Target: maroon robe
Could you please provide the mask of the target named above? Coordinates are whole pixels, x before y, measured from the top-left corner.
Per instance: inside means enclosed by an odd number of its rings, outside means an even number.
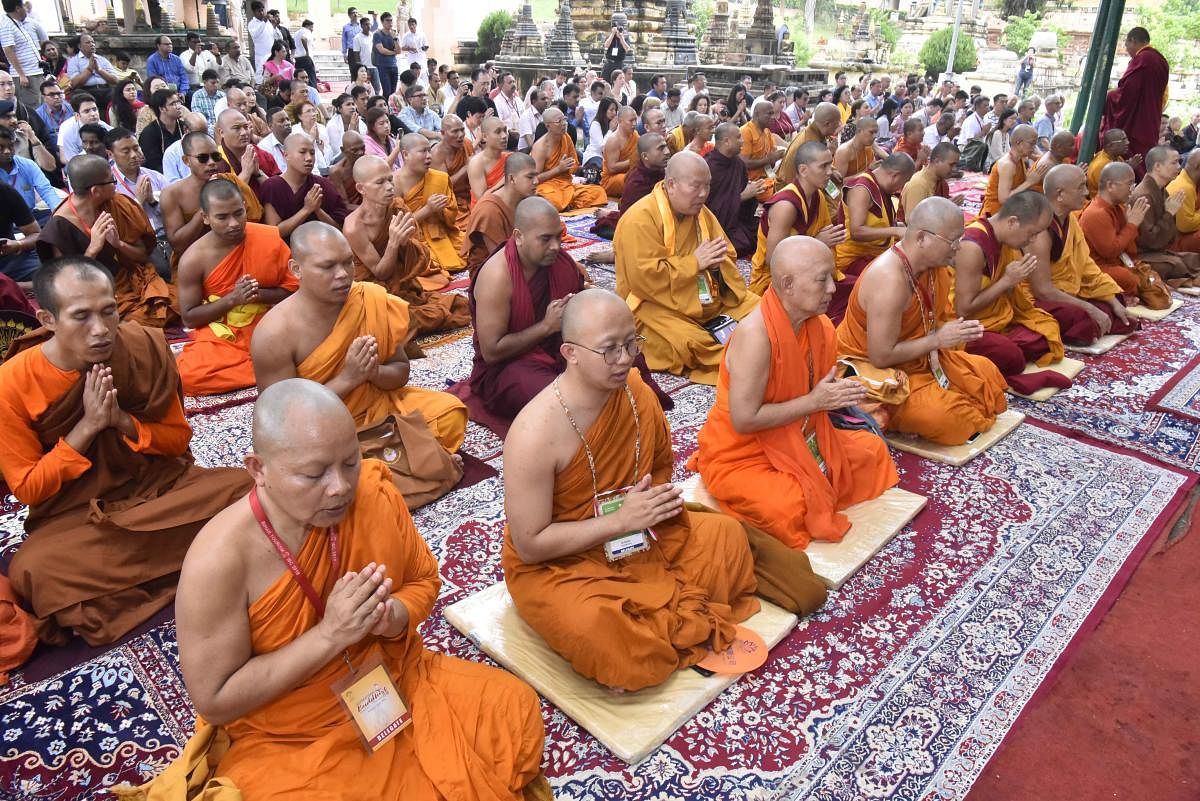
[[[1119,128],[1127,134],[1130,144],[1127,158],[1137,154],[1144,156],[1147,151],[1158,144],[1164,96],[1169,78],[1169,64],[1157,49],[1146,45],[1131,59],[1116,89],[1109,91],[1106,100],[1100,130],[1101,137],[1109,128]]]
[[[302,210],[306,196],[314,184],[321,186],[323,193],[321,209],[333,219],[336,227],[341,228],[348,213],[346,203],[337,187],[325,177],[310,174],[297,192],[293,192],[291,187],[282,175],[272,177],[263,182],[256,193],[264,205],[269,203],[284,221]],[[315,213],[306,218],[304,222],[308,222],[318,219]]]
[[[739,154],[731,158],[725,157],[714,148],[704,158],[709,166],[711,174],[711,188],[705,204],[718,219],[730,243],[734,246],[738,257],[749,257],[755,252],[757,244],[757,199],[753,197],[743,201],[741,195],[748,183],[747,169]]]
[[[618,205],[618,214],[623,214],[628,208],[651,192],[656,184],[665,178],[665,170],[648,170],[640,163],[627,174],[622,195]]]

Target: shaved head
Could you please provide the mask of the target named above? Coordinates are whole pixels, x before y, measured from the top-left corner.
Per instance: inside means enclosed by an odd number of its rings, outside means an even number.
[[[554,106],[550,106],[542,113],[542,121],[548,126],[549,124],[558,122],[565,116],[561,110]]]
[[[290,246],[294,255],[313,253],[327,252],[331,241],[344,240],[344,235],[336,228],[326,223],[319,221],[311,221],[301,225],[294,230],[290,239]]]
[[[1032,126],[1026,125],[1018,125],[1010,132],[1010,143],[1021,142],[1032,142],[1038,139],[1036,131]]]
[[[773,285],[778,285],[785,277],[798,275],[821,268],[827,260],[830,267],[833,263],[833,255],[831,250],[817,239],[806,236],[791,236],[782,240],[776,247],[771,260],[770,269]]]
[[[196,112],[188,112],[182,116],[183,123],[190,132],[207,132],[208,126],[207,119],[202,113]]]
[[[314,142],[307,134],[301,131],[297,131],[287,136],[283,143],[285,151],[289,152],[293,152],[302,145],[307,144],[311,146]]]
[[[505,163],[504,170],[505,179],[507,179],[523,171],[536,166],[535,160],[528,154],[517,152],[512,152],[508,157]]]
[[[1134,169],[1124,162],[1111,162],[1101,170],[1099,180],[1099,187],[1102,189],[1113,183],[1127,180],[1134,176]]]
[[[607,289],[593,287],[576,294],[568,301],[563,311],[561,330],[562,340],[572,342],[591,342],[600,338],[613,317],[624,319],[627,315],[629,323],[633,323],[632,313],[623,299]]]
[[[828,307],[836,286],[834,279],[835,265],[834,255],[830,248],[814,238],[806,236],[790,236],[781,241],[776,247],[770,262],[771,284],[791,319],[796,322],[824,313]]]
[[[419,133],[410,133],[403,136],[400,140],[400,147],[403,152],[408,153],[423,145],[429,146],[429,140],[423,135]]]
[[[506,123],[502,120],[494,116],[484,118],[481,126],[481,130],[484,135],[493,133],[500,128],[506,127]],[[550,113],[550,108],[543,115],[543,121],[546,121],[545,114]]]
[[[67,174],[74,194],[81,196],[86,193],[93,187],[106,182],[112,182],[109,164],[107,160],[101,156],[90,154],[81,154],[72,158],[67,165]]]
[[[1121,128],[1111,128],[1106,130],[1102,138],[1102,146],[1107,146],[1123,139],[1128,139],[1126,134]]]
[[[680,151],[672,156],[668,161],[666,168],[666,178],[683,179],[704,174],[711,174],[708,166],[702,157],[691,151]]]
[[[522,200],[517,206],[514,215],[514,228],[524,230],[530,229],[539,223],[548,224],[552,222],[554,227],[559,227],[560,221],[556,208],[547,200],[540,196],[532,196]],[[510,156],[510,160],[514,157]]]
[[[715,130],[715,143],[719,145],[723,142],[731,138],[740,134],[739,126],[732,122],[724,122],[717,126]]]
[[[659,146],[663,139],[661,135],[654,133],[647,133],[638,138],[637,149],[638,155],[642,156]]]
[[[456,127],[464,126],[462,119],[457,115],[453,113],[445,115],[442,120],[442,126],[443,132],[448,126],[452,129]]]
[[[829,154],[829,149],[827,145],[821,142],[809,142],[800,146],[797,150],[795,157],[795,162],[797,166],[811,164],[822,156]]]
[[[355,162],[352,173],[352,177],[356,183],[366,183],[377,174],[377,170],[391,171],[387,162],[381,157],[371,155],[367,155],[360,158]]]
[[[1068,130],[1060,130],[1054,134],[1050,140],[1049,147],[1051,152],[1059,159],[1068,157],[1075,151],[1075,135]]]
[[[828,102],[822,102],[816,106],[813,112],[813,122],[823,127],[825,125],[832,123],[840,123],[841,119],[841,113],[835,104]]]
[[[212,204],[216,202],[222,202],[236,199],[245,202],[238,185],[229,180],[219,179],[208,181],[201,190],[199,200],[201,209],[206,212],[210,211]]]
[[[1043,190],[1046,196],[1052,199],[1063,189],[1076,182],[1085,175],[1083,170],[1078,166],[1065,164],[1055,166],[1048,171],[1043,181]]]
[[[906,214],[906,226],[908,230],[925,229],[940,232],[953,228],[956,224],[961,230],[963,221],[963,215],[962,208],[949,199],[937,196],[930,196],[920,201],[910,214]]]
[[[255,454],[265,459],[292,450],[305,448],[323,428],[338,432],[352,439],[356,439],[354,420],[337,394],[320,383],[300,378],[290,378],[272,385],[259,393],[254,409],[252,429],[252,447]]]

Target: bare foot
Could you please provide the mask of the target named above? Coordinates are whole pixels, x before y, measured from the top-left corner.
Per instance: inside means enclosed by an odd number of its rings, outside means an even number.
[[[588,261],[605,264],[611,264],[615,263],[615,251],[611,248],[597,251],[590,254],[586,257]]]

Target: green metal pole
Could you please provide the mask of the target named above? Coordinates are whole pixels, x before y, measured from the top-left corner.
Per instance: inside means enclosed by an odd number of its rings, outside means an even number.
[[[1086,67],[1082,79],[1082,84],[1077,99],[1070,126],[1072,133],[1078,133],[1083,123],[1087,110],[1095,73],[1095,65],[1099,63],[1100,46],[1107,19],[1110,12],[1113,0],[1103,0],[1098,10],[1093,32],[1085,62]]]
[[[1100,121],[1105,103],[1126,0],[1112,0],[1112,8],[1106,22],[1100,58],[1094,78],[1090,100],[1083,129],[1084,133],[1078,159],[1079,163],[1087,163],[1094,154],[1098,143]]]

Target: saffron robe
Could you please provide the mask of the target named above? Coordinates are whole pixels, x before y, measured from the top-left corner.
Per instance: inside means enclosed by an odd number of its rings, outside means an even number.
[[[506,584],[519,615],[579,673],[609,687],[636,690],[660,684],[677,670],[691,666],[705,657],[709,645],[720,651],[731,643],[736,625],[759,611],[753,561],[742,525],[726,515],[685,511],[656,525],[649,549],[612,563],[606,559],[603,544],[571,556],[536,564],[522,563],[506,529],[502,557]],[[670,429],[659,404],[634,370],[627,381],[637,407],[640,428],[636,424],[624,390],[614,390],[597,418],[584,434],[596,463],[596,486],[601,493],[626,487],[648,472],[656,485],[671,481],[673,466]],[[583,446],[554,481],[552,522],[579,521],[594,517],[593,484]],[[641,438],[641,462],[634,464],[634,442]]]
[[[256,382],[250,351],[251,337],[261,317],[271,307],[263,303],[250,303],[236,306],[219,319],[194,331],[192,341],[186,344],[178,358],[178,367],[185,395],[211,395],[253,386]],[[252,276],[264,288],[282,288],[294,293],[300,284],[288,267],[291,251],[280,237],[276,227],[247,223],[243,241],[226,255],[203,280],[203,300],[213,302],[230,293],[243,275]]]
[[[460,178],[454,181],[454,175],[466,166],[475,151],[473,142],[464,138],[462,148],[454,152],[445,164],[445,171],[450,179],[451,187],[456,199],[458,208],[458,217],[455,225],[461,230],[465,230],[472,204],[472,200],[470,182],[467,174],[464,170]]]
[[[827,140],[815,126],[810,123],[793,139],[778,166],[776,174],[776,180],[780,185],[793,184],[797,181],[797,172],[795,160],[799,148],[808,142],[819,142],[828,145]]]
[[[64,439],[83,416],[84,374],[58,369],[44,355],[41,344],[51,336],[46,329],[35,330],[13,344],[13,354],[0,367],[0,472],[15,496],[30,507],[24,538],[7,571],[14,590],[34,613],[39,639],[51,644],[63,645],[75,631],[92,646],[114,642],[173,601],[179,569],[192,539],[209,518],[249,490],[250,478],[242,469],[205,469],[195,466],[188,446],[192,432],[184,417],[180,385],[173,358],[161,331],[128,322],[120,324],[109,364],[122,409],[131,416],[138,436],[129,439],[114,427],[101,432],[81,454]]]
[[[248,223],[258,223],[262,221],[263,213],[262,203],[252,188],[237,175],[231,171],[216,173],[215,178],[226,180],[237,186],[242,195],[243,201],[246,207],[246,218]],[[172,285],[177,282],[178,267],[183,251],[172,250],[169,261],[172,278]],[[185,219],[183,225],[189,224],[201,210],[199,204],[190,216],[185,214]],[[209,230],[207,226],[202,225],[201,236]]]
[[[847,179],[860,174],[867,172],[870,167],[877,159],[872,143],[858,149],[858,152],[853,154],[848,165],[847,172],[843,177]]]
[[[619,173],[611,172],[607,154],[602,159],[602,173],[600,186],[604,189],[609,197],[620,198],[623,192],[626,178],[630,170]],[[618,161],[631,161],[630,169],[638,163],[637,148],[639,134],[634,130],[618,153]]]
[[[1130,141],[1129,154],[1143,154],[1158,144],[1162,112],[1166,104],[1169,73],[1168,63],[1161,53],[1147,44],[1131,58],[1116,88],[1107,93],[1100,129],[1101,135],[1110,128],[1119,128],[1125,131]]]
[[[559,212],[582,208],[607,205],[609,195],[602,186],[583,184],[573,184],[572,179],[578,165],[569,172],[539,182],[537,186],[538,194],[549,201]],[[566,134],[560,135],[558,149],[546,158],[544,171],[554,170],[563,158],[572,158],[578,160],[573,141]]]
[[[1137,243],[1139,228],[1126,221],[1124,210],[1096,196],[1091,199],[1079,215],[1079,224],[1095,261],[1101,270],[1118,284],[1122,293],[1129,297],[1138,297],[1138,279],[1136,274],[1121,262],[1122,253],[1136,262],[1138,256]]]
[[[161,278],[151,262],[139,263],[129,259],[110,244],[106,243],[96,258],[113,274],[118,310],[121,320],[136,322],[147,326],[161,328],[178,321],[176,290]],[[55,259],[55,249],[63,256],[83,256],[90,243],[90,231],[86,232],[62,215],[66,208],[65,202],[42,228],[36,249],[43,264]],[[122,242],[142,244],[150,254],[156,246],[155,234],[143,210],[134,199],[116,193],[101,209],[112,215],[119,238]]]
[[[757,215],[758,201],[754,198],[743,200],[741,196],[749,181],[747,169],[740,156],[726,157],[714,148],[703,157],[710,168],[711,178],[710,191],[705,203],[725,232],[738,257],[748,256],[753,253],[758,222]]]
[[[448,175],[441,171],[429,169],[421,181],[406,192],[402,199],[411,213],[415,213],[425,206],[430,196],[437,194],[446,195],[448,203],[440,213],[436,213],[417,225],[421,238],[430,250],[432,264],[436,264],[440,269],[453,272],[464,269],[466,265],[460,253],[463,242],[463,233],[457,226],[458,210],[456,196],[450,187]]]
[[[1175,219],[1178,237],[1173,243],[1172,251],[1200,252],[1200,206],[1197,201],[1197,186],[1185,170],[1181,170],[1178,176],[1169,183],[1165,192],[1169,196],[1181,191],[1184,195],[1184,202],[1175,215]]]
[[[910,213],[923,199],[933,196],[950,198],[948,182],[944,179],[937,178],[928,166],[916,172],[901,190],[898,219],[904,222],[906,214]]]
[[[677,220],[661,184],[621,216],[614,239],[617,294],[624,298],[634,314],[639,334],[645,337],[644,354],[649,368],[684,375],[696,383],[716,383],[723,346],[702,326],[722,313],[738,321],[756,306],[759,296],[748,290],[736,266],[733,245],[727,246],[726,258],[717,269],[706,272],[711,300],[703,304],[698,289],[698,265],[694,252],[701,242],[724,237],[724,233],[712,212],[702,207],[698,215]]]
[[[328,337],[297,365],[297,375],[323,384],[337,376],[343,368],[347,350],[355,338],[370,335],[376,338],[381,361],[388,358],[410,338],[408,306],[403,300],[389,295],[384,288],[373,283],[355,282]],[[466,407],[451,394],[409,385],[390,391],[381,389],[366,381],[344,397],[343,401],[359,427],[379,423],[391,414],[405,414],[418,408],[434,435],[448,452],[455,453],[464,441],[467,418]]]
[[[999,198],[998,192],[1000,171],[998,167],[1000,160],[992,165],[985,191],[980,213],[980,217],[989,217],[999,211],[1002,204]],[[1028,163],[1024,160],[1015,158],[1010,152],[1003,157],[1010,160],[1015,166],[1011,185],[1014,189],[1027,179]]]
[[[938,361],[951,386],[943,390],[933,374],[928,353],[893,367],[907,374],[911,394],[904,403],[889,407],[888,430],[919,435],[930,441],[948,445],[964,444],[973,434],[991,429],[997,415],[1006,409],[1005,380],[994,364],[985,357],[971,354],[960,348],[938,350]],[[901,319],[898,343],[918,339],[931,333],[921,307],[934,309],[935,327],[957,317],[950,300],[953,282],[951,268],[940,267],[927,271],[916,278],[923,296],[911,291]],[[845,316],[837,329],[838,354],[868,360],[868,320],[859,300],[858,286],[852,291]]]
[[[1086,177],[1089,197],[1094,198],[1098,196],[1100,174],[1107,165],[1113,163],[1114,160],[1106,151],[1102,150],[1097,151],[1087,166]]]
[[[1122,294],[1121,286],[1098,267],[1091,254],[1082,229],[1074,214],[1068,214],[1064,221],[1053,216],[1048,231],[1051,241],[1051,279],[1054,286],[1062,292],[1090,303],[1108,315],[1111,322],[1110,334],[1130,334],[1135,328],[1134,322],[1126,323],[1116,316],[1108,301]],[[1087,313],[1075,306],[1062,303],[1039,301],[1037,305],[1052,314],[1058,322],[1064,343],[1088,345],[1100,337],[1100,329]]]
[[[500,248],[511,237],[514,227],[515,209],[509,205],[494,192],[488,192],[472,208],[466,227],[462,254],[472,279],[486,260]]]
[[[698,449],[688,466],[700,472],[708,489],[719,502],[723,511],[764,530],[791,548],[804,549],[812,539],[837,542],[850,530],[850,520],[839,511],[859,502],[876,498],[899,480],[885,441],[870,431],[836,430],[826,412],[819,412],[778,427],[750,433],[738,433],[731,420],[729,394],[730,376],[726,359],[722,360],[715,403],[698,435]],[[768,287],[759,307],[771,344],[771,361],[763,403],[782,403],[808,394],[833,366],[837,356],[834,328],[825,315],[809,317],[796,333],[777,295]],[[823,472],[806,441],[813,434],[828,468]]]
[[[787,184],[765,203],[758,225],[756,247],[751,262],[751,282],[748,288],[763,296],[770,285],[770,266],[766,257],[767,243],[769,235],[769,211],[777,202],[789,203],[795,208],[796,218],[788,234],[815,237],[817,232],[831,224],[827,196],[818,188],[810,198],[805,198],[796,184]]]
[[[323,191],[321,210],[334,220],[334,225],[340,229],[348,212],[345,201],[335,185],[328,179],[320,175],[309,174],[298,190],[294,191],[282,175],[270,178],[263,182],[259,190],[259,196],[263,203],[271,205],[283,221],[302,211],[306,196],[314,185],[320,185]],[[304,222],[310,222],[318,219],[316,212],[305,217]]]
[[[905,137],[901,136],[893,149],[892,153],[903,153],[909,155],[913,160],[915,164],[920,160],[920,150],[923,144],[921,140],[911,144]]]
[[[771,154],[775,149],[775,138],[769,129],[761,129],[751,120],[741,126],[742,142],[741,156],[747,159],[762,159]],[[747,168],[748,181],[764,179],[764,186],[755,199],[760,202],[765,202],[771,198],[777,185],[775,178],[769,176],[767,167],[758,167],[753,169]]]

